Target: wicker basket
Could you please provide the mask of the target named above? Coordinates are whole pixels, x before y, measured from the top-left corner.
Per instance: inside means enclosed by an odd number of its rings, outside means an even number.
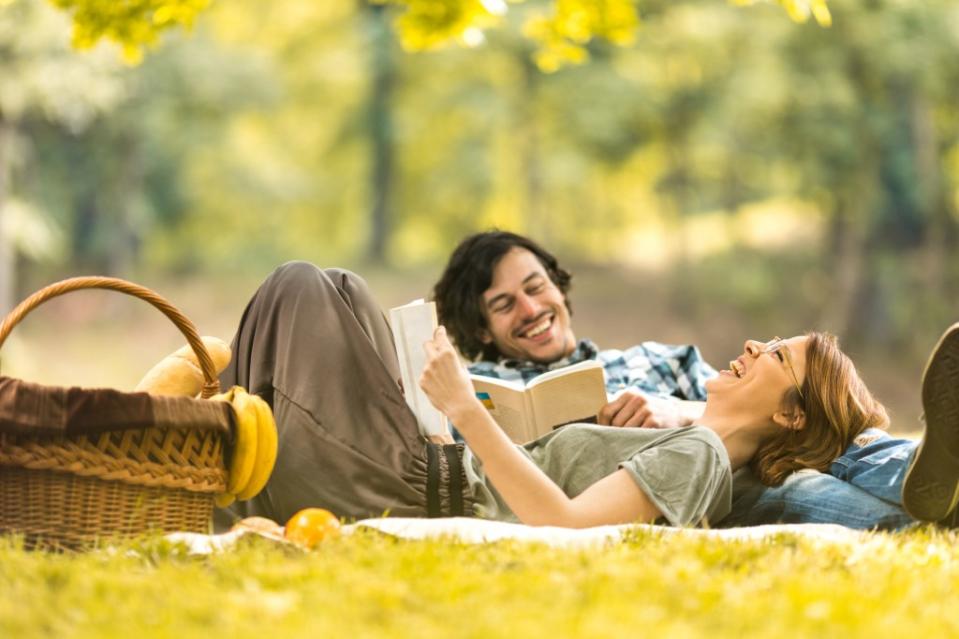
[[[207,420],[203,427],[160,428],[140,426],[82,435],[4,433],[0,423],[0,531],[24,534],[28,545],[72,549],[84,547],[99,539],[133,536],[150,531],[181,531],[210,532],[214,494],[225,490],[226,478],[223,457],[224,440],[229,436],[230,421],[224,408],[221,427],[211,427],[209,402],[184,398],[152,398],[137,394],[115,392],[121,401],[125,398],[151,402],[170,400],[186,412],[187,422],[192,422],[193,408]],[[102,288],[130,294],[151,303],[176,324],[196,353],[205,379],[202,395],[205,399],[219,391],[214,365],[193,325],[183,314],[156,293],[127,281],[100,277],[78,277],[53,284],[32,295],[11,312],[0,325],[0,347],[14,327],[31,310],[48,299],[77,289]],[[99,391],[69,388],[74,395]]]

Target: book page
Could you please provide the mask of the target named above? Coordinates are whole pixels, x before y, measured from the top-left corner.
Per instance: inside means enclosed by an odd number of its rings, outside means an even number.
[[[420,300],[390,310],[390,321],[398,356],[406,402],[417,417],[421,433],[426,436],[448,434],[446,417],[433,406],[418,383],[426,362],[426,356],[423,344],[432,338],[437,322],[435,303]]]
[[[477,396],[503,431],[516,443],[523,443],[531,439],[532,430],[527,403],[527,393],[514,387],[516,383],[502,384],[503,380],[475,375],[470,375]]]
[[[583,370],[598,369],[602,372],[602,364],[596,360],[585,360],[574,364],[556,369],[539,375],[530,381],[526,386],[530,388],[543,384],[553,379],[572,375]]]
[[[575,422],[588,422],[595,423],[598,412],[607,402],[603,371],[598,362],[590,362],[596,365],[577,368],[570,367],[567,374],[552,377],[529,388],[530,402],[532,408],[535,436],[540,436],[549,432],[558,426]]]

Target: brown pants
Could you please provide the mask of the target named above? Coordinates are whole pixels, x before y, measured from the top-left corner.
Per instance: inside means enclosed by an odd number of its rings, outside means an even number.
[[[415,417],[406,404],[399,383],[399,367],[389,326],[361,277],[342,269],[320,269],[305,262],[292,262],[279,267],[263,283],[246,308],[234,339],[232,362],[219,378],[224,388],[237,384],[264,398],[273,408],[279,432],[278,460],[270,480],[259,496],[216,513],[217,529],[227,527],[233,518],[258,515],[283,523],[302,507],[325,507],[341,517],[360,518],[385,515],[418,517],[472,514],[472,501],[461,465],[462,447],[432,445],[419,433]]]

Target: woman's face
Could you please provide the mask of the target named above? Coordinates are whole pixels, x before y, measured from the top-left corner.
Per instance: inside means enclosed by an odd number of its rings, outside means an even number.
[[[786,339],[776,339],[765,342],[747,340],[744,345],[744,352],[730,363],[730,369],[720,371],[719,376],[707,382],[706,387],[709,397],[719,397],[739,398],[758,408],[767,409],[773,413],[780,407],[783,394],[791,388],[801,388],[805,380],[806,368],[806,353],[808,336],[798,336]]]

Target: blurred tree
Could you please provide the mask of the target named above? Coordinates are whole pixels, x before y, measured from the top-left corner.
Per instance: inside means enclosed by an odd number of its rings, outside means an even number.
[[[14,295],[13,286],[14,269],[12,250],[9,244],[8,235],[9,235],[6,211],[7,199],[9,164],[8,156],[11,152],[9,148],[12,128],[0,111],[0,315],[4,315],[12,308]]]
[[[369,43],[369,92],[368,103],[370,142],[370,233],[367,258],[375,263],[385,263],[393,213],[394,149],[392,116],[393,100],[393,89],[396,81],[394,44],[385,7],[362,0]]]
[[[139,67],[124,71],[128,98],[111,113],[65,143],[60,129],[35,121],[29,132],[37,142],[40,170],[44,183],[58,186],[44,197],[57,201],[56,209],[66,212],[59,221],[69,230],[72,263],[93,270],[127,277],[143,260],[141,250],[166,254],[166,266],[180,270],[192,268],[203,261],[196,255],[216,232],[215,227],[202,230],[193,241],[189,251],[175,251],[179,234],[193,205],[194,189],[206,186],[191,184],[191,159],[206,149],[218,149],[230,132],[231,119],[262,109],[276,98],[270,65],[254,54],[218,45],[201,34],[192,38],[174,37]],[[245,186],[254,191],[257,185],[249,183]],[[229,178],[228,166],[223,162],[223,169]],[[147,236],[154,237],[145,247]]]
[[[210,6],[190,39],[176,35],[127,75],[131,102],[78,137],[41,120],[23,120],[45,169],[38,174],[48,192],[45,201],[62,203],[64,229],[98,229],[85,237],[72,234],[78,252],[113,264],[138,260],[132,249],[142,242],[146,264],[167,268],[258,269],[295,257],[330,263],[366,257],[402,265],[440,260],[461,234],[493,224],[531,233],[565,253],[617,264],[685,265],[669,272],[675,310],[690,318],[719,304],[799,330],[812,324],[869,340],[885,340],[911,325],[937,323],[956,310],[955,212],[959,166],[955,8],[943,0],[916,5],[888,0],[833,0],[829,13],[821,2],[767,2],[746,11],[718,0],[644,0],[640,3],[528,1],[510,4],[412,0],[381,8],[356,0],[327,3],[233,1]],[[398,39],[416,55],[398,47],[382,24],[396,17]],[[549,43],[529,38],[531,23],[556,36]],[[71,175],[70,158],[87,158],[82,179]]]
[[[781,41],[782,51],[797,84],[809,88],[783,110],[779,136],[773,138],[802,171],[797,187],[808,195],[816,194],[829,217],[829,236],[824,257],[827,272],[832,273],[829,300],[824,306],[824,321],[858,342],[913,340],[909,327],[924,323],[938,326],[948,319],[958,283],[954,273],[948,274],[945,256],[956,247],[956,221],[953,197],[956,183],[946,176],[942,159],[959,141],[959,127],[941,106],[959,101],[959,64],[951,53],[959,43],[959,35],[947,25],[952,3],[936,2],[921,4],[837,2],[832,5],[837,17],[832,38],[812,30],[798,30]]]
[[[37,0],[5,0],[0,10],[0,311],[10,308],[17,279],[15,269],[18,252],[43,252],[39,246],[50,241],[50,233],[43,233],[48,212],[17,199],[23,197],[22,178],[31,174],[31,140],[21,132],[28,120],[40,120],[56,123],[70,134],[76,134],[88,127],[98,114],[111,109],[123,98],[123,88],[117,75],[117,66],[106,51],[98,51],[80,57],[70,50],[63,38],[65,22],[61,15]],[[14,211],[17,215],[16,225],[10,217]],[[41,230],[27,234],[27,229]]]

